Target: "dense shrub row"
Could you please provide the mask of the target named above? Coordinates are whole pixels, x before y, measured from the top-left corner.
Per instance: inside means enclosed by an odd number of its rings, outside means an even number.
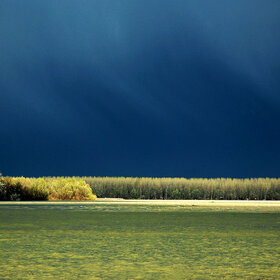
[[[166,178],[143,178],[121,177],[82,177],[91,187],[93,192],[99,197],[106,197],[132,199],[226,199],[231,200],[235,199],[240,200],[253,199],[262,200],[280,200],[280,179],[274,178],[231,179],[229,178],[205,179]]]
[[[92,194],[92,191],[90,187],[86,182],[81,179],[77,178],[43,178],[5,177],[0,178],[0,200],[4,201],[15,200],[95,200],[96,196]]]
[[[131,199],[216,199],[243,200],[247,199],[254,200],[280,200],[280,178],[274,178],[231,179],[229,178],[205,179],[166,178],[110,177],[74,177],[70,178],[58,177],[36,178],[12,177],[1,177],[0,173],[0,200],[95,200],[97,196],[101,198],[105,197]]]

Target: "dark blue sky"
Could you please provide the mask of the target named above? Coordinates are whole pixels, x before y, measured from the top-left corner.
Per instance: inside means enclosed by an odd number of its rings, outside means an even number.
[[[4,175],[44,176],[59,175],[218,177],[279,177],[280,167],[280,1],[238,0],[233,1],[167,0],[97,0],[25,1],[1,0],[0,5],[0,169]]]

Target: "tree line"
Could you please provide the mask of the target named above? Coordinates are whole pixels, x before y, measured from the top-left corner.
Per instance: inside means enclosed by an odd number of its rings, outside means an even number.
[[[56,178],[36,178],[14,177],[0,177],[0,200],[5,201],[12,201],[21,200],[25,201],[40,200],[95,200],[96,196],[92,192],[91,187],[83,180],[79,178],[62,178],[64,177]]]
[[[280,178],[251,178],[245,179],[223,178],[215,178],[211,179],[201,178],[162,178],[140,177],[50,177],[36,178],[14,177],[2,177],[0,173],[0,200],[95,200],[96,197],[103,198],[145,199],[203,199],[226,200],[280,200]]]
[[[83,180],[91,186],[92,190],[98,197],[102,198],[109,197],[113,198],[136,199],[211,199],[234,200],[280,200],[280,178],[255,178],[243,179],[221,178],[208,179],[200,178],[193,178],[189,179],[183,178],[152,178],[144,177],[140,178],[134,177],[82,177]]]

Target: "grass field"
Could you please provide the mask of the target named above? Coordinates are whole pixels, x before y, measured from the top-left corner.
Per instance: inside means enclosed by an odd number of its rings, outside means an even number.
[[[65,202],[0,203],[0,279],[256,279],[279,279],[280,271],[280,202],[271,202],[245,201],[241,202],[209,201],[135,201],[101,200],[93,203]]]

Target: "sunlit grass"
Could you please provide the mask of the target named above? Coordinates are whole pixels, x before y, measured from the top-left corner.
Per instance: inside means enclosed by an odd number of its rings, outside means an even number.
[[[272,210],[267,207],[255,213],[250,209],[233,210],[212,208],[171,205],[128,204],[98,202],[90,204],[83,203],[57,204],[53,203],[0,205],[0,279],[279,279],[280,269],[279,265],[280,249],[279,235],[280,231],[279,206]]]

